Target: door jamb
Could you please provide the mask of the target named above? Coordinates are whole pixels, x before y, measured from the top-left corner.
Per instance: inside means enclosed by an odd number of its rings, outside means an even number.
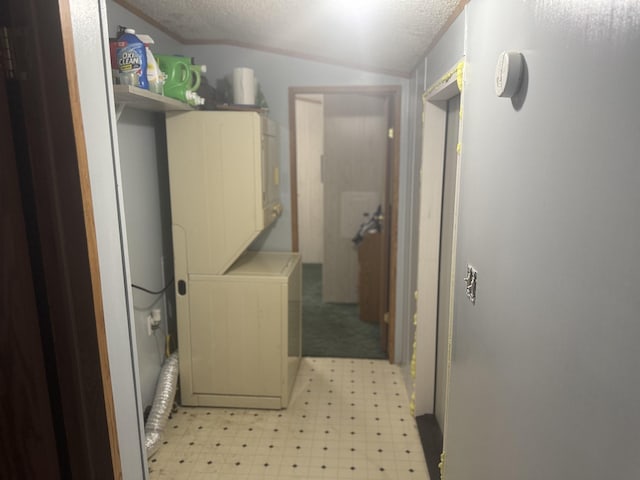
[[[289,87],[290,177],[292,232],[292,251],[299,251],[298,213],[297,202],[297,159],[295,103],[295,97],[299,94],[361,94],[378,95],[388,97],[391,103],[390,111],[394,132],[391,163],[391,219],[389,223],[390,232],[389,259],[389,313],[387,351],[390,364],[394,362],[395,355],[396,297],[397,269],[398,219],[400,141],[401,98],[401,85],[382,85],[380,86],[331,86]]]
[[[428,89],[423,96],[423,139],[419,233],[418,274],[417,326],[415,347],[416,361],[415,407],[416,415],[434,413],[435,399],[437,327],[438,305],[439,270],[444,159],[446,136],[447,100],[460,94],[460,115],[458,136],[457,169],[455,184],[455,198],[454,202],[450,291],[454,291],[456,267],[456,243],[458,228],[461,155],[460,142],[463,127],[462,116],[464,101],[463,85],[464,59],[462,59],[439,80]],[[447,365],[445,404],[448,404],[448,388],[450,376],[454,304],[454,295],[450,294]],[[445,407],[445,426],[448,411]]]

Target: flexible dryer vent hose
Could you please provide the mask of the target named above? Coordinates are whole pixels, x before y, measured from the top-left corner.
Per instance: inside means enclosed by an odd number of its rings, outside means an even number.
[[[148,417],[145,427],[145,445],[148,459],[154,455],[161,445],[161,438],[167,424],[169,415],[173,405],[176,391],[179,368],[178,357],[178,350],[166,359],[161,369],[151,410]]]

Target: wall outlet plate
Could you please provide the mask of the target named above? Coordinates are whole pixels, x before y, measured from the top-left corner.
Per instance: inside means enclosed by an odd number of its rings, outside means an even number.
[[[151,314],[147,315],[147,332],[149,336],[153,335],[155,330],[159,329],[161,321],[161,318],[159,309],[154,309]]]
[[[470,265],[467,265],[466,275],[464,279],[466,288],[466,297],[470,300],[474,305],[476,301],[477,279],[478,274],[476,269]]]

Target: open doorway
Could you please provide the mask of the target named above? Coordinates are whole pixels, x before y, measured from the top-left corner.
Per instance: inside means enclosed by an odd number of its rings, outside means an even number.
[[[292,241],[293,250],[301,253],[303,265],[303,355],[393,359],[395,291],[397,182],[398,176],[398,140],[400,87],[310,87],[290,89]]]

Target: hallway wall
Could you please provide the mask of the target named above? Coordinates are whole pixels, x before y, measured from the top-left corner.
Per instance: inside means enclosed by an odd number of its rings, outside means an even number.
[[[110,0],[91,2],[84,0],[70,0],[76,50],[76,56],[94,204],[111,371],[124,476],[128,479],[143,478],[146,459],[141,449],[142,407],[150,402],[159,369],[158,347],[155,338],[146,336],[145,327],[147,311],[152,299],[142,294],[134,293],[126,286],[133,281],[155,289],[170,277],[167,233],[163,209],[167,202],[162,189],[164,152],[160,145],[163,127],[155,114],[125,110],[118,125],[112,107],[108,55],[104,49],[108,36],[113,36],[117,25],[131,26],[141,33],[149,33],[155,41],[154,51],[166,53],[186,53],[209,65],[211,78],[231,71],[233,66],[248,65],[256,67],[271,106],[271,114],[280,122],[283,199],[288,203],[288,118],[287,89],[288,85],[355,85],[406,84],[405,79],[232,47],[184,47]],[[284,230],[272,236],[265,247],[276,250],[290,249],[290,218],[284,217],[277,222]],[[170,303],[162,315],[166,320],[174,311]],[[411,206],[401,202],[400,211],[405,212]],[[405,179],[408,172],[401,166],[401,176]],[[136,304],[145,306],[136,311]],[[160,260],[164,256],[164,271]]]
[[[119,186],[121,180],[117,149],[114,138],[116,128],[114,111],[111,102],[110,77],[106,48],[106,6],[104,0],[69,0],[82,117],[94,214],[95,230],[99,259],[100,277],[112,389],[123,478],[134,480],[145,478],[146,454],[143,450],[143,424],[142,413],[137,401],[140,386],[136,352],[130,348],[136,336],[130,336],[130,295],[126,285],[129,279],[127,248],[123,238],[125,227],[122,220],[122,192]]]
[[[520,1],[471,1],[467,7],[468,28],[460,207],[450,410],[446,438],[446,475],[449,480],[530,480],[543,478],[565,480],[628,479],[640,477],[640,438],[638,350],[640,335],[638,288],[640,221],[639,155],[640,96],[637,92],[640,64],[636,61],[640,44],[640,7],[636,2]],[[523,52],[528,71],[522,94],[515,101],[497,97],[492,90],[498,54],[505,49]],[[477,302],[473,306],[465,297],[462,282],[467,262],[478,270]]]
[[[165,128],[163,115],[155,113],[126,108],[117,123],[117,139],[122,181],[124,215],[131,282],[154,291],[162,289],[171,278],[173,269]],[[152,295],[136,289],[132,290],[133,321],[139,369],[142,407],[151,405],[164,354],[164,337],[167,331],[175,332],[175,292],[171,287],[165,295]],[[154,39],[153,52],[181,53],[182,45],[154,27],[135,16],[119,5],[110,0],[107,4],[108,32],[111,37],[115,36],[119,25],[132,27],[139,33],[149,34]],[[161,328],[150,337],[147,331],[147,318],[152,308],[160,308],[162,317]]]
[[[415,131],[414,136],[414,189],[412,193],[417,198],[421,197],[420,180],[422,175],[423,135],[423,122],[422,117],[423,109],[422,94],[453,68],[464,58],[466,10],[463,10],[435,46],[430,51],[422,64],[417,67],[415,73],[415,90],[411,90],[416,99],[411,102],[416,106],[416,114],[413,118],[412,127]],[[436,331],[435,318],[430,318],[426,308],[422,307],[417,312],[417,326],[405,333],[407,342],[413,343],[415,337],[416,366],[415,385],[415,407],[416,415],[433,413],[436,360]],[[419,267],[419,248],[424,248],[425,244],[424,239],[420,239],[419,225],[420,225],[419,209],[416,209],[413,225],[414,242],[412,248],[413,267],[407,280],[411,286],[404,295],[411,295],[410,303],[416,312],[417,302],[426,307],[426,295],[418,291],[419,299],[413,299],[413,292],[419,287],[417,277],[419,268],[426,268],[426,262]],[[410,368],[408,364],[403,370],[407,385],[412,386],[414,381],[410,374]],[[438,211],[433,215],[439,215]]]

